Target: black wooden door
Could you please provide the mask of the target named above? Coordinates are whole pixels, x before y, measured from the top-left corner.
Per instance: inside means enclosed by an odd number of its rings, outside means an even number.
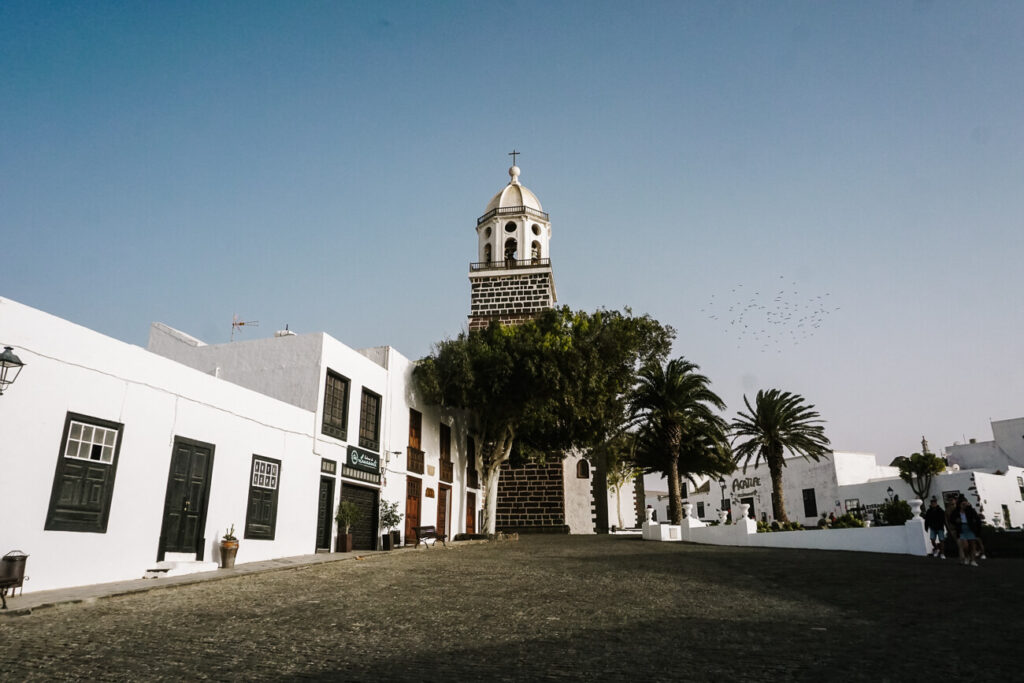
[[[203,534],[209,493],[209,483],[213,458],[213,446],[179,438],[174,443],[164,509],[161,555],[165,552],[197,553],[201,559],[204,540]]]
[[[352,485],[345,482],[341,490],[341,501],[353,501],[362,512],[361,518],[351,527],[354,550],[376,550],[377,546],[378,509],[377,504],[377,490]]]
[[[321,477],[319,493],[316,540],[316,549],[321,550],[325,549],[329,551],[331,547],[333,518],[334,479],[330,477]]]

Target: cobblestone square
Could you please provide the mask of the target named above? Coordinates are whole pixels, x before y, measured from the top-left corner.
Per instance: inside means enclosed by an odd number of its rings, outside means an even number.
[[[362,560],[330,563],[176,587],[35,611],[29,616],[0,619],[0,666],[4,680],[45,679],[114,680],[243,679],[405,680],[905,680],[943,674],[969,680],[1019,679],[1019,630],[1021,559],[989,559],[974,569],[949,560],[859,553],[734,548],[645,542],[629,537],[525,536],[518,542],[456,544],[452,547],[376,554]]]

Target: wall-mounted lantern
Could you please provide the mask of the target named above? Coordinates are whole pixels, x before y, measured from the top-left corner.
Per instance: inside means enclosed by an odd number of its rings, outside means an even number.
[[[0,353],[0,395],[2,395],[5,389],[15,381],[19,374],[24,364],[13,352],[13,348],[5,345],[3,353]]]
[[[891,486],[887,488],[887,493],[889,501],[892,502],[894,498],[894,491]]]

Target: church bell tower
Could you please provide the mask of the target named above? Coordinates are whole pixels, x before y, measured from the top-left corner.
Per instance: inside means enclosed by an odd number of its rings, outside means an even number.
[[[470,264],[471,302],[469,331],[484,329],[494,320],[506,325],[522,324],[557,302],[550,259],[551,224],[536,195],[519,182],[520,168],[514,164],[508,171],[510,178],[508,184],[493,197],[476,223],[478,242],[477,261]],[[518,152],[513,152],[513,163]]]

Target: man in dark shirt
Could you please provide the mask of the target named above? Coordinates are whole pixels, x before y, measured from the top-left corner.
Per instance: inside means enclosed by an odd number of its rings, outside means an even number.
[[[929,535],[933,548],[931,556],[945,559],[944,550],[943,550],[945,538],[946,524],[946,519],[944,511],[937,503],[936,497],[932,496],[930,500],[930,504],[925,516],[925,528],[929,531]]]

